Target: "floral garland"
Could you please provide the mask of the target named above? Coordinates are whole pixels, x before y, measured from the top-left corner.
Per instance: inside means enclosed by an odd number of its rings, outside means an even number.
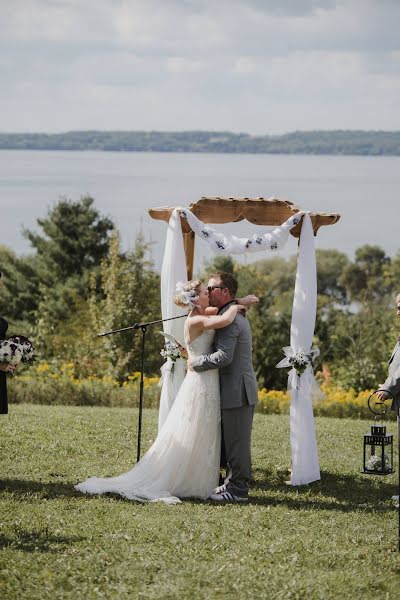
[[[254,234],[250,237],[246,238],[240,238],[236,236],[219,233],[214,229],[200,221],[190,210],[183,208],[179,208],[180,216],[187,220],[191,228],[198,236],[206,241],[215,252],[230,254],[241,254],[246,252],[250,253],[262,251],[277,251],[283,248],[287,241],[290,230],[298,224],[305,213],[301,211],[292,216],[285,222],[280,227],[276,227],[273,231],[263,234]]]

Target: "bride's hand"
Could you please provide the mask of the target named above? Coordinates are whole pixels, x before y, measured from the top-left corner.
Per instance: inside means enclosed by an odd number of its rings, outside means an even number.
[[[239,303],[244,305],[245,307],[249,307],[254,304],[259,302],[259,298],[257,296],[253,295],[249,294],[251,295],[248,295],[243,298],[239,298],[237,299]]]
[[[239,312],[244,315],[246,314],[246,306],[242,304],[236,304],[237,311],[239,314]]]
[[[182,358],[186,359],[188,358],[188,354],[187,349],[180,344],[178,344],[178,347]]]

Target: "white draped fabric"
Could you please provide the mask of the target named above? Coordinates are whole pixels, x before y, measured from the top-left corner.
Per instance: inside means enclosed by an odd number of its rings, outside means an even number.
[[[177,281],[187,281],[187,275],[182,231],[179,212],[174,210],[169,221],[164,255],[161,273],[161,302],[162,318],[165,319],[187,314],[187,310],[178,307],[173,301]],[[181,359],[176,359],[175,366],[170,358],[162,367],[162,386],[160,402],[158,426],[160,430],[170,410],[185,376],[185,361]],[[184,345],[184,326],[185,318],[163,322],[164,332],[172,335]]]
[[[311,396],[313,387],[315,384],[312,366],[310,364],[299,378],[294,369],[290,370],[288,386],[291,397],[290,414],[290,435],[292,458],[292,468],[291,481],[292,485],[304,485],[320,479],[320,475]],[[317,290],[316,264],[313,229],[310,217],[307,213],[303,220],[299,249],[297,271],[293,304],[290,342],[292,350],[296,352],[301,349],[310,354],[315,325]]]
[[[192,229],[202,239],[208,243],[215,252],[233,254],[279,250],[285,246],[290,231],[304,215],[300,240],[291,329],[291,348],[294,353],[301,349],[310,355],[316,315],[316,265],[313,230],[310,215],[301,212],[295,214],[281,226],[266,234],[253,234],[249,237],[241,238],[220,233],[202,222],[187,209],[177,208],[172,213],[169,223],[161,280],[162,316],[165,318],[185,313],[172,302],[177,282],[186,280],[186,268],[180,217],[185,217]],[[293,368],[289,374],[288,386],[291,396],[290,423],[290,436],[292,455],[292,485],[303,485],[320,479],[320,475],[311,398],[312,389],[315,384],[312,366],[310,364],[300,378]],[[170,359],[162,368],[163,378],[159,418],[159,429],[167,416],[184,376],[183,360],[178,359],[172,372]],[[164,330],[183,342],[183,318],[164,323]]]

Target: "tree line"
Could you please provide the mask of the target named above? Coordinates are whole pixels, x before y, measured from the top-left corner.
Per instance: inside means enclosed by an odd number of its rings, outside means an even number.
[[[150,245],[140,232],[132,251],[124,251],[121,247],[119,233],[112,220],[99,214],[92,197],[84,197],[79,201],[62,199],[50,209],[44,218],[37,219],[37,232],[25,228],[22,233],[30,242],[32,253],[19,257],[8,247],[0,246],[0,267],[5,285],[0,293],[0,314],[10,322],[9,334],[23,333],[32,337],[40,359],[52,362],[69,361],[75,363],[75,372],[81,377],[109,375],[122,382],[140,367],[141,337],[130,332],[97,339],[96,334],[140,321],[154,320],[160,317],[160,276],[149,259]],[[374,388],[386,378],[387,360],[397,337],[395,297],[400,290],[400,252],[391,259],[379,246],[365,245],[357,249],[353,260],[339,250],[317,250],[318,288],[317,319],[314,342],[322,349],[316,368],[321,377],[330,378],[341,387],[359,390]],[[239,294],[256,293],[261,301],[247,313],[253,329],[254,363],[259,385],[268,389],[285,389],[288,372],[274,367],[282,357],[282,347],[290,344],[290,323],[297,261],[296,257],[263,259],[249,265],[237,264],[231,257],[217,257],[198,274],[204,281],[215,270],[233,272],[239,279]],[[153,330],[147,338],[146,375],[160,374],[162,337]]]
[[[145,152],[185,152],[279,154],[352,155],[400,155],[400,131],[365,131],[339,130],[337,131],[301,131],[278,135],[251,135],[244,133],[197,131],[173,132],[143,131],[75,131],[55,134],[35,133],[0,133],[0,149],[49,150],[62,150],[75,151],[79,150]]]

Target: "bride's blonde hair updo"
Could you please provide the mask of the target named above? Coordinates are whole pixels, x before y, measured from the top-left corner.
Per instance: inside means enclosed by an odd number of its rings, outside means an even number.
[[[197,303],[196,301],[198,297],[199,293],[199,289],[202,284],[201,280],[192,280],[185,283],[179,281],[176,286],[176,294],[174,297],[174,303],[182,308],[192,309]]]

